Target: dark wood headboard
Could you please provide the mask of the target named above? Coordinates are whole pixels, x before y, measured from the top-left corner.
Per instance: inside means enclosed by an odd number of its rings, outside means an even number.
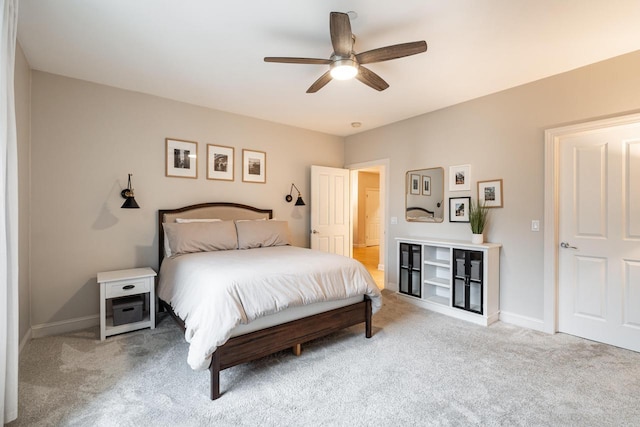
[[[158,211],[159,260],[158,266],[160,266],[165,254],[163,222],[175,222],[175,218],[184,218],[195,219],[212,218],[224,220],[249,219],[273,219],[273,211],[270,209],[262,209],[242,204],[223,202],[210,202],[173,209],[164,209]]]

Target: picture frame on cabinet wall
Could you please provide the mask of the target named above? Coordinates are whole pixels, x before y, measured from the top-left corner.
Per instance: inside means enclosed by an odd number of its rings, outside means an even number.
[[[477,183],[478,187],[478,191],[477,195],[479,204],[489,208],[499,208],[503,207],[503,193],[502,189],[503,179],[493,179],[495,180],[481,181]]]
[[[207,144],[207,179],[214,180],[234,181],[234,168],[235,164],[234,159],[234,148],[232,147],[211,144]]]
[[[450,166],[449,171],[449,191],[469,191],[471,188],[470,184],[471,182],[471,174],[470,176],[471,165],[464,165]]]
[[[197,142],[193,141],[180,140],[171,138],[165,138],[166,156],[165,164],[166,168],[165,172],[167,177],[176,177],[197,179]]]
[[[449,198],[449,222],[464,223],[470,223],[469,214],[471,197],[456,197],[454,198]]]

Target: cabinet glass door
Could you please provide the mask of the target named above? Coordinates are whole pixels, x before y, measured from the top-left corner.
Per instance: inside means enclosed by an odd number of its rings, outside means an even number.
[[[482,292],[483,290],[483,253],[480,251],[475,251],[456,249],[453,252],[454,258],[453,281],[453,306],[465,310],[477,313],[482,314],[483,310]]]
[[[399,248],[400,252],[400,263],[399,292],[416,297],[421,297],[422,267],[421,246],[419,245],[405,243],[401,243]]]

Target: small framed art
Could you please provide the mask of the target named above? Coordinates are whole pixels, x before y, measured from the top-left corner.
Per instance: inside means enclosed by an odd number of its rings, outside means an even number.
[[[220,146],[211,144],[207,144],[207,179],[214,180],[219,180],[234,181],[234,147]]]
[[[503,206],[502,185],[502,179],[495,179],[497,180],[483,181],[479,181],[477,185],[478,185],[478,200],[480,204],[484,204],[484,206],[492,208],[498,208]]]
[[[416,174],[410,174],[409,191],[410,189],[409,193],[413,195],[420,195],[421,193],[421,179],[420,175]]]
[[[471,221],[469,219],[470,197],[459,197],[455,198],[449,198],[449,222],[457,222],[468,223]]]
[[[467,191],[471,189],[470,184],[471,180],[470,171],[470,165],[460,165],[456,166],[451,166],[449,169],[449,191]]]
[[[424,176],[423,174],[422,179],[422,195],[429,196],[431,195],[431,177],[429,176]]]
[[[197,142],[192,141],[188,141],[166,138],[166,176],[169,177],[197,178]]]
[[[261,151],[249,150],[243,149],[243,182],[266,183],[266,153]]]

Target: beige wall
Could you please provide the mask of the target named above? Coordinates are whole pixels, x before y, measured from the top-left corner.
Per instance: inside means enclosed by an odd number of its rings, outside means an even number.
[[[21,342],[30,330],[31,325],[29,261],[30,198],[30,88],[31,70],[20,45],[18,43],[16,49],[14,85],[17,129],[18,155],[19,239],[19,338]]]
[[[543,319],[543,232],[530,232],[531,219],[543,219],[544,130],[562,125],[632,112],[640,110],[640,50],[633,53],[417,117],[346,138],[345,163],[350,164],[385,158],[390,158],[389,215],[387,221],[387,243],[390,249],[385,263],[389,281],[397,284],[396,271],[395,237],[406,235],[420,235],[470,240],[471,234],[468,224],[407,223],[404,219],[404,180],[406,170],[443,166],[447,175],[451,165],[471,164],[472,191],[450,193],[445,183],[445,198],[461,196],[477,196],[476,181],[502,178],[504,182],[504,209],[492,209],[486,240],[502,243],[500,307],[503,312],[535,321]],[[390,217],[397,217],[398,225],[391,225]]]
[[[296,246],[307,246],[309,233],[309,206],[298,208],[284,200],[293,181],[307,199],[309,192],[309,173],[311,163],[340,168],[344,163],[344,147],[342,138],[227,113],[33,70],[32,75],[31,245],[32,325],[37,328],[44,324],[86,317],[90,321],[98,312],[98,287],[95,274],[100,271],[146,266],[157,267],[157,210],[210,201],[229,201],[274,209],[274,217],[289,221]],[[165,137],[198,141],[198,180],[165,177]],[[236,168],[234,182],[206,180],[206,143],[212,143],[235,147]],[[241,157],[243,148],[267,151],[267,184],[243,183],[241,177]],[[120,193],[126,184],[127,173],[132,173],[136,199],[141,206],[140,210],[122,210]]]

